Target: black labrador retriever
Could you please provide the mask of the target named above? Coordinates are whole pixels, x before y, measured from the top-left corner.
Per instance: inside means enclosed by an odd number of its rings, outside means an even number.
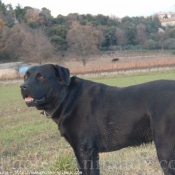
[[[113,151],[121,149],[125,147],[136,146],[154,141],[156,147],[158,159],[165,175],[175,175],[175,81],[171,80],[160,80],[132,86],[121,88],[109,86],[75,77],[71,77],[68,69],[57,65],[47,64],[40,66],[36,66],[29,68],[24,77],[24,84],[21,85],[21,92],[25,101],[28,106],[34,106],[39,110],[44,110],[44,114],[52,119],[57,123],[62,136],[69,142],[73,149],[79,165],[79,168],[83,175],[100,175],[99,164],[99,153]]]
[[[114,58],[114,60],[113,58],[111,62],[113,63],[120,60],[118,59],[120,58]]]

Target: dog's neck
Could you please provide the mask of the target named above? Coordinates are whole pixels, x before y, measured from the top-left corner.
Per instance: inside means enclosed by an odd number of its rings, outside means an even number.
[[[63,86],[60,92],[59,96],[56,101],[55,104],[52,109],[48,109],[43,111],[43,112],[40,113],[44,115],[48,118],[52,118],[54,114],[60,106],[63,101],[64,100],[66,96],[68,91],[68,87],[67,86]]]

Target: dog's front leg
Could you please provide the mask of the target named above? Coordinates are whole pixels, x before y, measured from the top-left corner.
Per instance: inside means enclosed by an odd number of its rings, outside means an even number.
[[[98,151],[94,150],[96,149],[90,150],[84,149],[82,148],[78,148],[80,149],[76,149],[75,154],[78,162],[79,170],[81,175],[98,175],[100,174],[99,165],[99,158]]]

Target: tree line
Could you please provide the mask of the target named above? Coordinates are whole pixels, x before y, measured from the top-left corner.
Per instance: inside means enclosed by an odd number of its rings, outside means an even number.
[[[45,7],[40,10],[27,6],[23,8],[18,4],[14,9],[11,4],[5,4],[0,0],[0,62],[7,62],[13,60],[35,61],[36,62],[42,63],[43,59],[51,58],[56,59],[64,59],[65,56],[69,55],[73,58],[77,58],[85,65],[87,61],[92,55],[101,53],[101,52],[109,50],[141,49],[175,49],[175,28],[170,26],[166,27],[161,26],[159,19],[156,15],[147,17],[125,17],[120,19],[115,16],[105,16],[101,14],[97,15],[71,13],[66,16],[60,15],[54,18],[51,14],[51,11]]]

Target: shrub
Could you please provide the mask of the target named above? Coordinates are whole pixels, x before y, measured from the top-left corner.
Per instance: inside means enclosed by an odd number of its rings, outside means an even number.
[[[144,44],[143,48],[148,49],[156,49],[157,45],[156,47],[156,42],[154,40],[150,39],[148,40],[146,40]]]
[[[165,48],[168,49],[175,49],[175,39],[174,38],[170,38],[166,40],[165,41]]]

